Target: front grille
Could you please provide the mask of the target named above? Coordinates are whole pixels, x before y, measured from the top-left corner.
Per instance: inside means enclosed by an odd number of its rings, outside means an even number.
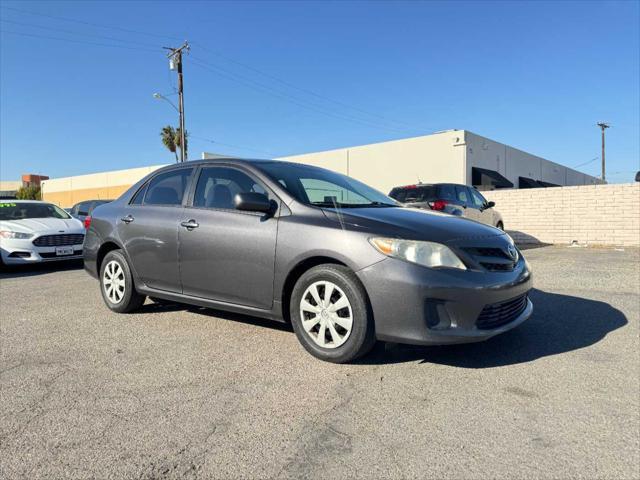
[[[524,294],[515,298],[502,302],[485,306],[477,319],[476,323],[477,329],[493,329],[509,323],[517,318],[526,308],[528,299],[527,294]]]
[[[487,270],[501,272],[509,272],[513,270],[517,263],[517,256],[515,262],[504,249],[492,247],[468,247],[463,250],[470,255],[474,260]]]
[[[32,243],[36,246],[41,247],[68,246],[73,245],[79,245],[83,243],[84,238],[84,234],[59,234],[55,235],[45,235],[34,239]]]

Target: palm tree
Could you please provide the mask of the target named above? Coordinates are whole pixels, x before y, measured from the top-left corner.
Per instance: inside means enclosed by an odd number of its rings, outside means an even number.
[[[169,125],[163,127],[160,134],[163,143],[168,150],[173,153],[177,163],[178,161],[177,149],[182,149],[181,140],[181,132],[180,128],[175,128]],[[185,153],[184,157],[186,160],[187,157],[186,152],[187,154],[188,143],[187,139],[188,137],[188,133],[189,132],[185,131]]]
[[[160,135],[162,140],[162,142],[167,149],[174,154],[177,163],[178,161],[176,139],[176,130],[171,126],[169,125],[162,128]]]

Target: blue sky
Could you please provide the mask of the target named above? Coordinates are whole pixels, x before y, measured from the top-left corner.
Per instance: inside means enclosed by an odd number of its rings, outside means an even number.
[[[178,121],[171,106],[152,97],[153,92],[172,93],[176,82],[161,47],[178,45],[186,38],[193,46],[185,62],[185,100],[191,159],[204,150],[253,157],[278,156],[402,138],[450,128],[466,129],[572,167],[586,163],[600,155],[600,135],[595,123],[603,119],[613,125],[607,132],[607,162],[610,181],[631,181],[640,164],[640,89],[639,1],[492,2],[179,2],[75,2],[1,1],[0,74],[0,179],[11,180],[26,172],[62,176],[172,162],[173,156],[160,144],[159,128]],[[578,168],[588,174],[600,174],[597,160]]]

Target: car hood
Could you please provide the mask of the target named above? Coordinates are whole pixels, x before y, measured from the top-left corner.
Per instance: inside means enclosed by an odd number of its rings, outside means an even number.
[[[332,220],[353,227],[369,230],[373,234],[397,237],[408,235],[411,239],[444,242],[478,238],[497,237],[505,234],[501,230],[461,217],[415,208],[397,207],[399,208],[363,208],[339,209],[324,209],[325,216]]]
[[[48,218],[34,218],[32,219],[27,219],[8,221],[0,221],[0,228],[4,230],[9,230],[18,232],[39,234],[44,233],[84,233],[84,229],[83,225],[79,220],[72,218],[68,219]]]

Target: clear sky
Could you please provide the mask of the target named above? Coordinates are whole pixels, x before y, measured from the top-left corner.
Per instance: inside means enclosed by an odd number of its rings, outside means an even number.
[[[176,82],[161,46],[177,46],[185,39],[192,43],[191,54],[185,58],[185,100],[191,159],[206,151],[254,157],[268,157],[330,149],[418,135],[451,128],[466,129],[560,163],[597,176],[599,167],[600,135],[596,123],[604,119],[613,125],[607,132],[607,162],[610,181],[631,181],[640,164],[639,1],[491,2],[74,2],[1,0],[0,91],[0,178],[13,181],[22,173],[42,173],[54,177],[172,162],[174,157],[161,145],[159,131],[164,124],[177,124],[176,112],[167,103],[153,98],[152,93],[172,94]]]

